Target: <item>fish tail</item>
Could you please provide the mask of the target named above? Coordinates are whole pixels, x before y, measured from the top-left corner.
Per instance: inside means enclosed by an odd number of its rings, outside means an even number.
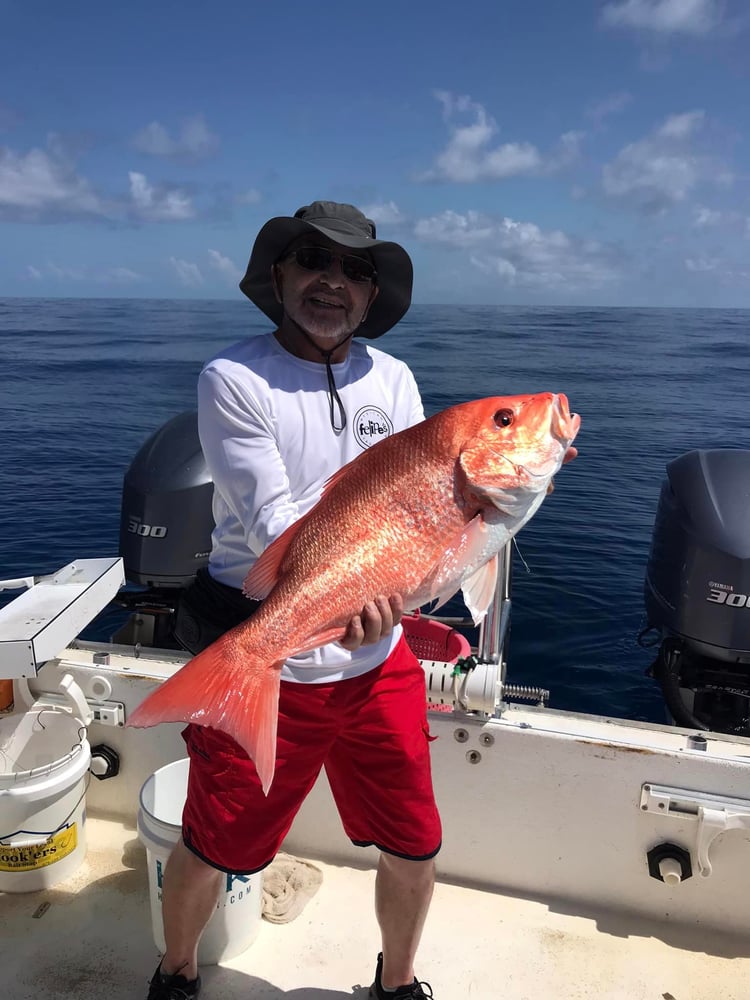
[[[275,771],[280,674],[283,660],[273,664],[248,652],[241,655],[231,634],[226,634],[196,656],[146,698],[129,717],[126,724],[131,727],[146,728],[165,722],[186,722],[221,730],[233,738],[254,762],[264,793],[268,794]]]

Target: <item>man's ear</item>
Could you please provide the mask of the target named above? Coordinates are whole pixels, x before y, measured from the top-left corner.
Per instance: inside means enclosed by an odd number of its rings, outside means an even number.
[[[281,271],[277,264],[273,264],[271,271],[271,278],[273,291],[276,299],[279,304],[282,304],[282,276]]]

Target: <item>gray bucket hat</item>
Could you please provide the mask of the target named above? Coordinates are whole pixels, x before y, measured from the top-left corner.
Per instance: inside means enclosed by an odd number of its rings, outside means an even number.
[[[323,201],[317,201],[299,209],[293,217],[274,217],[262,227],[256,238],[245,275],[239,285],[242,292],[276,324],[280,324],[284,307],[277,301],[272,284],[272,268],[293,240],[308,233],[318,233],[346,248],[368,251],[377,272],[378,293],[363,324],[358,329],[355,335],[373,339],[387,332],[403,317],[410,305],[414,271],[409,254],[397,243],[375,239],[376,225],[352,205]]]

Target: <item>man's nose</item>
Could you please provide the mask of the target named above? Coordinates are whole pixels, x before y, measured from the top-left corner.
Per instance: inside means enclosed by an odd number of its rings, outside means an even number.
[[[330,263],[321,273],[321,278],[328,284],[333,287],[344,287],[344,276],[341,257],[333,255]]]

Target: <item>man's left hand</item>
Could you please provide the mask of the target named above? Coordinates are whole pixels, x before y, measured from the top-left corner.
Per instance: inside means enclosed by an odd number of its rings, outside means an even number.
[[[577,449],[571,446],[567,450],[563,459],[563,464],[565,464],[577,457],[578,453]],[[550,495],[554,490],[554,480],[551,480],[547,488],[547,495]]]
[[[361,646],[375,643],[389,634],[400,622],[404,612],[402,596],[397,594],[388,598],[381,596],[376,597],[374,601],[367,603],[359,615],[355,615],[350,621],[345,634],[339,642],[341,646],[350,651],[354,651]]]

